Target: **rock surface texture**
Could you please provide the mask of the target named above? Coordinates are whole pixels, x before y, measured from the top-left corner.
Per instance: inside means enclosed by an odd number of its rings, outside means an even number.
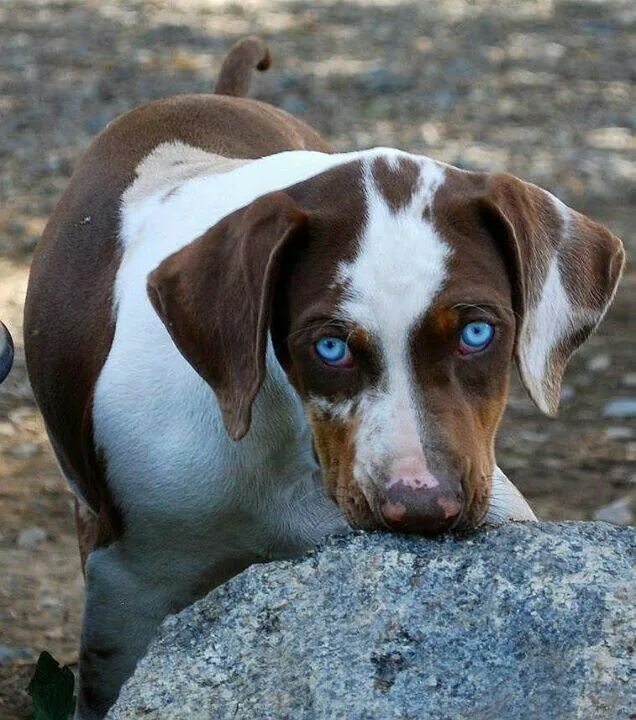
[[[533,524],[508,525],[468,536],[430,540],[383,534],[358,534],[334,539],[303,559],[253,567],[181,613],[169,618],[108,716],[112,720],[128,718],[301,720],[411,719],[416,720],[574,720],[626,720],[634,710],[634,636],[636,632],[633,565],[636,531],[600,523]]]

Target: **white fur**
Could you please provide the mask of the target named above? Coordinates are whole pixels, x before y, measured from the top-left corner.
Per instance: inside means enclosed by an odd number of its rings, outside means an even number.
[[[490,505],[484,522],[491,524],[498,524],[510,521],[536,521],[537,519],[524,497],[497,465],[493,475]]]
[[[356,461],[353,475],[371,504],[376,490],[373,480],[391,459],[408,457],[418,461],[423,475],[428,471],[421,447],[421,425],[422,411],[414,398],[413,378],[408,349],[408,340],[412,330],[424,316],[447,278],[447,263],[451,251],[430,222],[423,218],[424,207],[431,205],[435,192],[444,180],[443,166],[425,158],[415,158],[420,170],[419,184],[409,203],[397,212],[390,207],[375,184],[371,170],[371,160],[366,162],[365,187],[368,213],[360,246],[355,260],[340,267],[339,276],[346,292],[340,310],[345,319],[363,328],[373,336],[382,355],[385,371],[385,382],[381,389],[364,393],[358,415],[359,425],[356,437]],[[401,154],[394,151],[387,158],[397,161]]]
[[[553,350],[571,329],[574,311],[562,283],[558,266],[558,261],[556,257],[551,261],[542,289],[541,296],[536,308],[527,313],[522,332],[523,351],[521,355],[521,370],[529,392],[544,412],[549,412],[550,408],[545,396],[544,387],[548,364]]]

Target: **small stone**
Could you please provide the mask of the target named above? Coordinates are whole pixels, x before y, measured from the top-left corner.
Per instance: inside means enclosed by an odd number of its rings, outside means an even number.
[[[45,636],[47,639],[58,640],[64,638],[64,629],[61,627],[56,627],[45,631]]]
[[[8,422],[0,422],[0,436],[3,436],[7,437],[15,434],[16,430],[12,423]]]
[[[605,431],[605,436],[607,440],[631,440],[634,436],[634,432],[631,428],[622,426],[616,426],[612,427],[608,427]]]
[[[560,397],[562,402],[568,402],[574,399],[576,395],[576,392],[573,386],[565,384],[561,388],[561,392]]]
[[[636,398],[618,398],[607,403],[603,409],[603,416],[608,417],[627,418],[636,417]]]
[[[17,426],[21,424],[24,420],[32,418],[34,415],[34,408],[26,406],[22,406],[14,409],[8,412],[7,416],[10,422]]]
[[[47,538],[47,533],[42,527],[34,526],[20,532],[17,542],[18,547],[28,549],[33,549]]]
[[[618,499],[598,509],[593,516],[595,520],[607,522],[618,525],[629,526],[632,522],[633,514],[631,508],[631,498],[626,496]]]
[[[42,609],[59,609],[63,607],[63,603],[57,598],[49,595],[45,595],[39,600],[38,606]]]
[[[39,453],[40,449],[36,443],[26,442],[9,449],[8,454],[15,458],[24,460],[33,457]]]
[[[622,377],[622,384],[627,387],[636,387],[636,373],[628,373]]]
[[[587,369],[592,372],[599,372],[604,371],[608,369],[611,363],[611,358],[609,354],[600,354],[591,358],[587,363]]]
[[[16,648],[5,645],[0,645],[0,666],[11,663],[17,660],[25,660],[31,657],[29,651],[24,648]]]

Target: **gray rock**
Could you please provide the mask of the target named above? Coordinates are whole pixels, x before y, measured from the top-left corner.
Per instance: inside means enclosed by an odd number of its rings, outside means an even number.
[[[467,536],[427,540],[387,534],[356,534],[330,540],[324,547],[299,560],[254,566],[165,623],[108,717],[112,720],[128,718],[301,720],[414,719],[440,720],[547,719],[627,719],[634,700],[628,681],[634,671],[633,650],[635,633],[633,556],[636,532],[602,523],[511,524]]]

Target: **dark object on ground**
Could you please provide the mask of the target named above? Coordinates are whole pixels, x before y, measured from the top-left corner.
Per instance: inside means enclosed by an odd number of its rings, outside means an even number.
[[[0,383],[6,378],[10,371],[13,363],[14,355],[14,346],[12,338],[8,330],[4,324],[0,321]]]
[[[383,534],[357,534],[333,540],[301,560],[252,567],[177,616],[169,618],[108,717],[114,720],[137,717],[196,720],[206,718],[346,720],[408,718],[471,720],[555,718],[609,720],[628,719],[634,691],[629,684],[635,632],[633,555],[636,531],[600,523],[511,524],[463,538],[428,540]]]
[[[74,708],[74,677],[72,671],[67,666],[61,667],[57,661],[45,650],[39,657],[34,675],[29,685],[28,691],[33,701],[33,720],[67,720]]]

